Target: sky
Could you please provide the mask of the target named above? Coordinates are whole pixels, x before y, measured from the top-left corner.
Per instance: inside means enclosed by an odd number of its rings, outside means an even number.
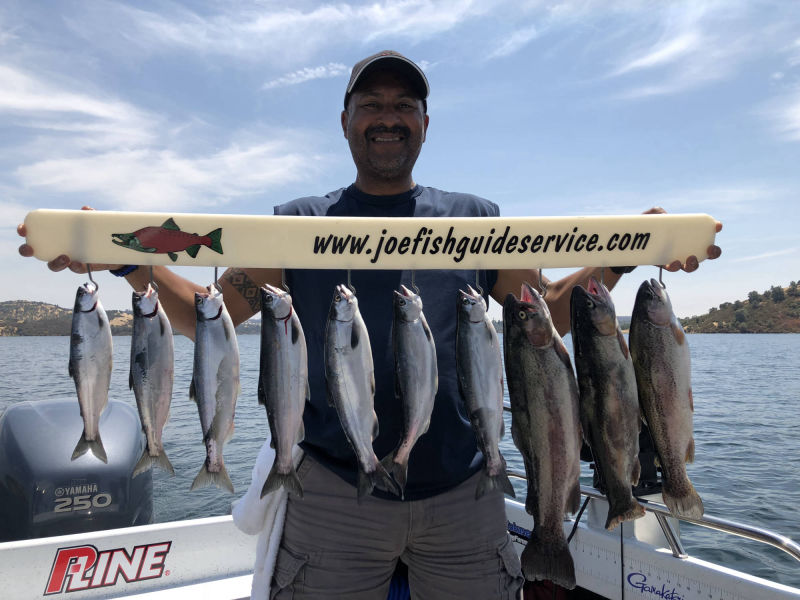
[[[87,278],[70,272],[51,273],[43,262],[19,257],[16,226],[31,209],[46,208],[187,212],[271,214],[273,206],[301,196],[321,195],[354,182],[355,170],[340,124],[343,94],[353,63],[383,49],[396,49],[424,67],[431,86],[428,135],[413,175],[419,184],[482,196],[499,204],[502,216],[636,215],[656,205],[672,213],[707,213],[724,223],[717,240],[723,256],[703,263],[695,273],[663,273],[677,315],[701,315],[712,307],[800,279],[800,7],[797,0],[708,1],[522,0],[322,2],[223,1],[4,0],[0,5],[0,273],[0,300],[28,299],[72,307],[76,287]],[[630,315],[638,284],[659,274],[656,267],[640,267],[622,280],[613,293],[618,315]],[[130,309],[130,287],[108,274],[98,274],[105,308]],[[214,278],[211,267],[184,267],[179,273],[205,285]],[[554,269],[544,274],[554,280],[567,272]]]

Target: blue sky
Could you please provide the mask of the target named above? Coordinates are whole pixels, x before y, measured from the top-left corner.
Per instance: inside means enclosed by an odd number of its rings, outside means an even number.
[[[480,195],[498,203],[505,216],[636,214],[658,204],[673,213],[705,212],[723,222],[721,259],[704,262],[695,274],[664,274],[675,310],[681,316],[700,314],[718,304],[800,278],[800,2],[792,1],[492,1],[250,2],[61,1],[5,0],[0,6],[0,179],[2,300],[32,299],[71,307],[76,286],[86,278],[72,273],[51,274],[43,263],[19,257],[15,226],[30,209],[93,206],[98,209],[271,214],[273,205],[300,196],[321,194],[352,183],[356,173],[338,119],[351,64],[376,51],[392,47],[425,67],[431,85],[429,133],[414,174],[417,183]],[[613,291],[619,314],[630,314],[637,285],[659,271],[640,267]],[[104,273],[102,295],[106,308],[129,308],[130,288]],[[181,273],[205,285],[212,279],[211,269],[184,268]]]

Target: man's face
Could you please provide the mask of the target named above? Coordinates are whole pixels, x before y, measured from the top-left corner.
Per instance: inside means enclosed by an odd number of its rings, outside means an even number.
[[[342,112],[342,126],[360,177],[388,181],[409,177],[421,149],[428,123],[428,117],[423,110],[423,103],[403,76],[391,71],[377,71],[366,78],[350,96],[347,109]]]

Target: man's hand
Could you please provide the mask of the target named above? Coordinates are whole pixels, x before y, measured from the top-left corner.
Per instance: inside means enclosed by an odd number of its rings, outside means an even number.
[[[682,270],[688,273],[696,270],[700,264],[695,254],[688,257],[684,263],[677,259],[667,265],[664,265],[663,268],[671,272]],[[714,245],[710,245],[707,249],[707,259],[717,259],[721,254],[721,247]],[[653,207],[642,214],[666,214],[666,211],[660,207]],[[719,233],[722,229],[722,222],[716,221],[716,233]]]
[[[87,265],[77,261],[72,261],[67,255],[61,255],[52,260],[47,263],[48,267],[51,271],[58,272],[67,268],[76,273],[87,273]],[[90,264],[92,271],[94,271],[118,269],[125,265],[113,264]],[[32,257],[34,254],[34,248],[24,242],[19,248],[20,255],[24,257]],[[17,233],[23,238],[27,236],[27,231],[24,224],[17,225]],[[95,210],[88,206],[83,206],[81,210]]]

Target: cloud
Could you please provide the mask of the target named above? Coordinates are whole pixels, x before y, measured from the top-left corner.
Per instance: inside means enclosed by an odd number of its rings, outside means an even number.
[[[265,83],[261,89],[269,89],[292,86],[317,79],[331,78],[349,74],[350,68],[343,64],[330,62],[326,65],[314,67],[306,67]]]
[[[786,141],[800,141],[800,88],[795,90],[771,101],[758,111],[771,125],[773,130],[778,137]]]
[[[796,247],[786,249],[750,256],[732,259],[730,259],[730,262],[747,262],[760,260],[797,253],[800,248]]]
[[[494,50],[490,52],[487,58],[490,59],[508,56],[514,54],[519,51],[532,41],[538,37],[539,33],[536,26],[533,25],[528,27],[514,31]]]
[[[613,75],[618,76],[629,72],[662,66],[673,63],[690,54],[695,53],[702,43],[702,38],[695,32],[685,32],[671,39],[657,43],[654,47],[649,48],[644,55],[630,59],[627,63],[618,68]]]

